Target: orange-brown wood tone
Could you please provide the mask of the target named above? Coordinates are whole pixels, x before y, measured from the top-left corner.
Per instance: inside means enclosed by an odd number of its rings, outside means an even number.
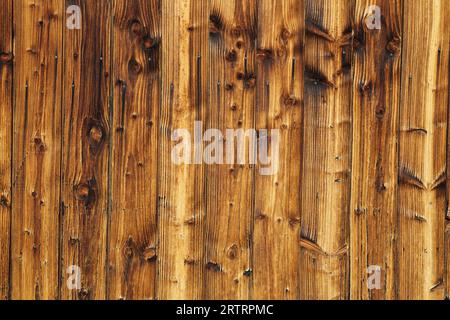
[[[277,299],[364,299],[448,299],[450,290],[449,135],[450,1],[441,0],[0,0],[0,300],[15,299],[54,300]]]
[[[10,236],[11,206],[12,202],[11,191],[12,147],[12,123],[13,107],[12,109],[13,67],[12,18],[13,8],[12,0],[0,1],[0,5],[2,8],[0,15],[0,147],[1,151],[0,158],[0,300],[8,299],[10,284],[10,257],[9,253],[10,245]]]

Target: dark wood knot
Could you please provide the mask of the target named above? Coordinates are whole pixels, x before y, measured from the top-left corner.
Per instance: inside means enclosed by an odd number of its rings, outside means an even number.
[[[13,58],[13,54],[10,52],[0,52],[0,64],[8,64],[12,62]]]

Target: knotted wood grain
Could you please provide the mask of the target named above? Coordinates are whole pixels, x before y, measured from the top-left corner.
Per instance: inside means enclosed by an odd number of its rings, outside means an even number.
[[[10,280],[10,230],[12,201],[11,192],[12,149],[12,123],[13,109],[12,104],[13,82],[13,46],[12,37],[13,5],[11,0],[2,0],[0,3],[2,10],[0,13],[0,151],[1,149],[0,158],[0,300],[5,300],[9,298]]]
[[[109,104],[111,52],[110,48],[111,28],[111,1],[78,0],[65,2],[65,8],[75,4],[81,8],[81,30],[69,29],[64,24],[64,59],[63,88],[64,94],[62,103],[63,117],[62,182],[61,217],[61,256],[60,261],[61,299],[106,299],[106,271],[108,188],[109,137],[110,133]],[[81,289],[73,290],[68,287],[67,282],[72,275],[70,266],[79,266],[81,274]]]
[[[13,165],[13,189],[12,194],[14,201],[12,209],[11,260],[11,299],[55,299],[59,297],[59,231],[61,164],[61,136],[62,54],[62,30],[65,9],[64,2],[56,0],[37,0],[32,2],[21,0],[14,2],[14,58],[14,104]]]
[[[349,295],[349,223],[351,168],[352,74],[352,29],[351,20],[354,1],[342,0],[307,0],[306,5],[305,75],[305,90],[302,176],[301,193],[301,253],[300,262],[301,274],[300,291],[302,299],[347,299]]]
[[[149,1],[134,0],[130,1],[114,0],[113,77],[112,143],[111,156],[111,219],[110,223],[108,297],[112,299],[155,299],[155,293],[157,245],[157,170],[158,134],[160,90],[161,37],[160,30],[160,1],[155,0]]]
[[[449,148],[450,6],[449,0],[226,0],[46,0],[0,0],[0,299],[441,299],[449,297]],[[194,133],[200,137],[211,127],[225,134],[227,129],[269,129],[269,152],[276,147],[270,129],[280,129],[278,168],[273,175],[262,175],[261,157],[257,165],[247,163],[206,164],[204,154],[208,141],[192,151],[190,164],[175,164],[172,158],[173,147],[189,137],[173,137],[175,129],[187,129],[194,147]],[[81,30],[66,27],[67,8],[73,4],[81,7]],[[381,267],[380,289],[368,289],[369,266]],[[69,266],[81,267],[81,289],[69,289]],[[370,29],[366,23],[374,4],[381,9],[381,29]],[[196,133],[195,121],[203,122]],[[262,130],[257,139],[265,140]]]
[[[257,84],[256,129],[268,129],[269,152],[275,145],[270,129],[280,129],[279,140],[280,146],[278,159],[272,159],[278,167],[274,174],[265,176],[260,174],[260,170],[263,166],[259,162],[255,174],[253,260],[253,280],[252,297],[256,299],[299,299],[300,276],[299,272],[300,258],[299,242],[301,213],[300,196],[301,165],[303,160],[302,147],[303,72],[304,52],[304,1],[300,0],[276,1],[263,0],[258,2],[257,59]]]
[[[354,39],[353,43],[354,53],[353,94],[352,177],[352,191],[350,213],[350,255],[351,299],[395,299],[395,245],[397,217],[397,186],[398,154],[397,150],[400,91],[401,87],[402,1],[374,1],[356,0],[354,14]],[[383,19],[380,29],[369,29],[367,23],[373,12],[368,9],[373,5],[379,6]],[[368,288],[369,277],[374,273],[370,266],[381,268],[380,289],[372,290]]]
[[[237,163],[238,144],[226,137],[226,129],[234,128],[245,130],[254,128],[254,119],[256,84],[255,48],[256,24],[256,1],[211,1],[209,11],[210,26],[209,35],[209,107],[207,128],[219,129],[224,137],[220,143],[223,147],[223,164],[207,167],[207,210],[206,214],[207,234],[205,243],[206,249],[206,297],[210,299],[218,298],[229,299],[248,299],[252,275],[251,258],[251,233],[253,213],[253,206],[252,202],[254,166],[249,163],[248,152],[243,163]],[[226,157],[226,148],[232,144],[234,148],[234,164],[224,164],[231,160]],[[250,141],[248,139],[244,147],[248,151]]]

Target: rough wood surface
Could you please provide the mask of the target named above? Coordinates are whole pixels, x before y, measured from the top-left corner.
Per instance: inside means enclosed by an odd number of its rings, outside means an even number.
[[[61,232],[60,255],[61,299],[105,299],[107,232],[108,184],[109,128],[110,54],[110,29],[111,1],[105,1],[101,3],[94,0],[78,1],[66,1],[66,7],[77,4],[83,12],[80,31],[64,28],[64,59],[63,87],[64,93],[62,105],[63,115],[62,187],[60,228]],[[67,281],[72,274],[70,266],[79,266],[82,275],[80,291],[70,290],[67,285]]]
[[[161,69],[162,87],[161,112],[159,126],[160,138],[158,158],[159,164],[158,173],[158,230],[159,238],[157,299],[199,299],[204,297],[204,282],[206,270],[204,241],[205,233],[206,195],[203,165],[174,164],[171,157],[172,149],[180,140],[171,134],[177,129],[188,129],[192,137],[180,137],[184,139],[190,139],[193,145],[195,121],[202,121],[201,136],[205,125],[208,92],[207,87],[207,76],[209,19],[208,14],[209,0],[163,0],[161,13],[162,52]],[[193,161],[194,155],[194,150],[191,155]],[[203,150],[199,149],[200,156]]]
[[[450,200],[449,154],[450,1],[443,0],[0,0],[0,299],[416,299],[449,299],[450,285]],[[255,130],[256,151],[268,140],[268,156],[257,154],[256,163],[250,163],[251,128]],[[243,130],[245,158],[238,163],[238,138],[226,137],[227,129]],[[69,28],[70,6],[78,6],[81,19],[80,29]],[[187,144],[191,144],[190,164],[173,162]],[[74,281],[72,265],[80,268],[80,288],[67,286]],[[217,157],[220,144],[223,148],[223,164],[206,162]],[[271,129],[279,130],[279,156],[271,160],[271,152],[277,150],[277,133]],[[275,167],[273,174],[264,175],[268,159]],[[233,146],[234,162],[227,158],[227,147]]]
[[[0,3],[2,10],[0,13],[0,151],[1,149],[0,158],[0,300],[8,299],[9,295],[10,258],[9,254],[10,242],[10,232],[11,210],[12,199],[11,194],[12,144],[12,117],[13,113],[12,104],[13,59],[12,22],[12,0],[2,0]]]
[[[301,297],[305,299],[345,299],[349,297],[349,258],[348,254],[349,240],[349,202],[350,198],[352,77],[352,34],[351,17],[354,1],[342,0],[306,0],[306,19],[305,62],[304,119],[302,177],[301,194],[302,198],[301,217],[301,249],[300,264],[302,280],[300,286]]]
[[[58,271],[59,267],[59,227],[60,201],[61,117],[62,47],[62,29],[65,9],[62,0],[37,0],[32,2],[24,1],[14,1],[14,105],[13,164],[13,194],[11,248],[11,284],[10,293],[12,299],[54,299],[59,297]]]
[[[444,235],[446,203],[446,150],[448,107],[448,68],[450,31],[448,22],[450,3],[445,0],[434,1],[426,0],[422,1],[404,0],[403,46],[402,59],[402,85],[400,111],[399,161],[398,176],[399,184],[398,197],[398,263],[396,271],[398,275],[398,299],[442,299],[444,295]]]
[[[357,0],[354,12],[354,67],[353,90],[352,192],[350,212],[350,256],[352,257],[350,267],[351,285],[351,299],[395,299],[395,272],[394,268],[397,201],[397,142],[401,64],[401,17],[402,1],[379,0],[375,1]],[[369,5],[378,5],[384,14],[385,19],[380,29],[369,29],[367,25],[368,9]],[[381,281],[384,285],[381,290],[369,290],[367,285],[370,274],[366,272],[369,266],[379,266],[383,269]]]
[[[113,75],[114,89],[112,114],[111,185],[111,204],[112,208],[110,225],[108,297],[112,299],[153,299],[155,295],[157,232],[156,224],[157,216],[157,168],[159,101],[160,84],[159,79],[160,53],[160,2],[156,0],[149,1],[135,0],[131,1],[114,0]]]
[[[303,158],[301,154],[301,144],[303,97],[303,70],[304,0],[276,1],[264,0],[258,2],[257,55],[257,86],[256,129],[267,129],[269,149],[274,148],[275,144],[272,140],[271,129],[280,129],[279,138],[287,147],[280,147],[277,161],[278,171],[273,175],[264,176],[260,174],[261,165],[257,166],[255,175],[253,257],[253,299],[299,299],[299,268],[300,198],[300,171]]]
[[[255,48],[256,24],[256,2],[244,0],[220,1],[210,1],[209,15],[211,23],[209,42],[209,107],[207,129],[219,129],[227,146],[233,144],[234,150],[238,149],[237,138],[226,137],[226,130],[230,128],[238,128],[245,131],[254,128],[255,83],[255,62],[256,52]],[[236,163],[211,167],[207,169],[207,209],[206,214],[207,236],[205,241],[207,270],[206,285],[206,298],[249,299],[249,288],[252,270],[251,265],[251,233],[253,213],[252,197],[254,167],[244,160],[240,163]],[[224,149],[224,161],[228,162],[226,153]],[[237,158],[237,151],[232,155]]]

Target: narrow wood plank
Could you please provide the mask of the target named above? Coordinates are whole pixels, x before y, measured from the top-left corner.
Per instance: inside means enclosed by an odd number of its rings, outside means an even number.
[[[14,119],[13,150],[14,167],[13,178],[12,238],[11,242],[12,258],[11,264],[12,272],[11,299],[58,299],[58,258],[60,183],[61,133],[61,116],[62,24],[64,20],[64,2],[56,0],[44,0],[28,1],[14,1],[14,13],[15,33],[14,56],[21,58],[14,61],[14,98],[15,102]]]
[[[12,201],[11,197],[12,143],[12,118],[13,114],[12,103],[13,59],[12,32],[13,7],[12,0],[0,0],[0,6],[2,10],[0,13],[0,300],[5,300],[9,298],[10,262],[10,241],[11,205]]]
[[[257,85],[256,129],[267,129],[269,151],[273,168],[272,173],[260,170],[268,166],[261,163],[261,156],[255,174],[255,199],[253,265],[253,278],[252,299],[299,299],[300,278],[299,270],[300,198],[300,177],[302,158],[302,130],[303,88],[304,0],[292,0],[280,1],[262,0],[258,2]],[[276,151],[277,144],[273,130],[279,130],[279,156]],[[259,140],[264,139],[264,133],[259,131]]]
[[[193,146],[195,121],[205,120],[207,93],[209,0],[162,0],[162,7],[162,62],[161,66],[162,84],[162,101],[159,126],[160,136],[158,191],[158,230],[159,238],[157,299],[202,299],[205,275],[204,246],[205,196],[204,167],[201,163],[188,165],[183,163],[179,165],[172,162],[172,149],[181,142],[189,140]],[[178,129],[187,129],[191,137],[171,136]],[[200,124],[199,136],[202,135],[205,123]]]
[[[155,299],[157,228],[157,173],[158,129],[160,98],[160,46],[161,42],[160,27],[160,0],[116,0],[114,8],[114,69],[113,73],[114,85],[114,104],[113,111],[111,185],[112,209],[110,238],[109,271],[109,299]]]
[[[305,82],[305,93],[302,184],[301,255],[301,299],[345,299],[349,298],[348,275],[349,216],[350,198],[351,118],[352,94],[352,76],[351,72],[352,56],[351,46],[352,40],[351,18],[354,2],[346,0],[306,0]]]
[[[63,123],[62,183],[61,256],[60,266],[61,270],[61,299],[105,299],[106,267],[106,249],[108,194],[109,116],[108,112],[110,84],[110,1],[80,0],[66,0],[65,7],[76,5],[81,9],[81,30],[64,28],[64,50],[65,66],[64,70]],[[71,266],[79,266],[81,273],[81,288],[75,290],[67,285],[68,278],[72,275]]]
[[[395,251],[397,177],[398,151],[397,153],[398,113],[400,97],[401,57],[401,19],[402,1],[381,0],[375,1],[357,0],[354,13],[354,30],[355,34],[354,45],[353,114],[352,190],[350,215],[351,226],[350,250],[351,262],[351,299],[395,299],[394,255]],[[377,6],[380,10],[381,29],[373,28],[370,20],[373,16],[373,6]],[[380,286],[374,289],[371,277],[379,266],[381,270]],[[369,290],[368,281],[372,283]]]
[[[450,132],[449,128],[450,116],[450,112],[447,110],[447,141],[446,159],[447,163],[446,172],[446,215],[445,230],[444,271],[445,299],[450,301]],[[438,81],[438,93],[436,101],[440,104],[445,104],[447,100],[447,109],[450,110],[450,95],[449,91],[450,81],[450,40],[446,42],[442,40],[440,48],[441,53],[440,58],[442,66],[441,65],[440,70],[445,70],[447,65],[448,73],[442,72]],[[446,28],[448,32],[448,25]]]
[[[441,299],[444,295],[444,263],[443,258],[444,244],[443,233],[444,227],[446,168],[446,149],[444,145],[447,134],[448,106],[448,65],[450,29],[446,21],[450,7],[448,1],[427,1],[419,2],[405,1],[404,10],[404,46],[403,55],[401,120],[399,179],[401,183],[399,193],[399,221],[400,227],[398,253],[399,286],[398,299]],[[421,48],[427,48],[425,55]],[[420,47],[416,43],[422,43]]]
[[[450,4],[447,0],[437,1],[418,1],[404,0],[404,39],[402,65],[402,84],[400,118],[399,189],[399,224],[398,263],[399,299],[440,299],[444,297],[443,275],[445,199],[446,166],[447,100],[443,99],[442,92],[448,90],[448,82],[444,80],[448,75],[448,47],[449,31],[448,20]]]
[[[207,266],[206,295],[207,299],[248,299],[251,274],[251,238],[253,210],[253,176],[254,166],[250,162],[249,145],[253,136],[256,144],[256,132],[254,128],[254,113],[256,86],[255,51],[257,1],[232,0],[228,1],[213,0],[210,4],[209,14],[211,23],[209,43],[210,75],[209,89],[210,95],[207,129],[221,130],[211,139],[212,143],[218,142],[222,148],[222,156],[217,158],[218,163],[209,165],[207,169],[207,236],[205,241]],[[236,137],[237,131],[227,134],[227,129],[240,130],[249,136]],[[238,160],[237,155],[242,151],[238,147],[243,149],[246,156]],[[227,157],[231,145],[233,158]],[[242,145],[237,141],[245,141]]]

